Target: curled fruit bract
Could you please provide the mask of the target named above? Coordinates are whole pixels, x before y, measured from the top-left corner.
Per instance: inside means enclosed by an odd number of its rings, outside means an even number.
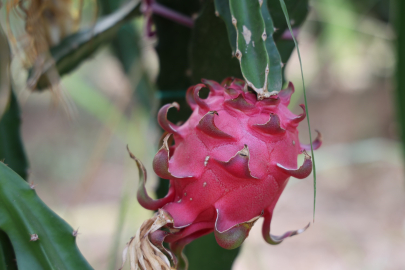
[[[264,240],[270,244],[279,244],[283,239],[303,232],[307,227],[294,231],[289,231],[280,236],[270,235],[270,225],[274,208],[290,176],[302,179],[310,175],[312,168],[312,158],[304,151],[309,147],[299,143],[297,126],[306,116],[305,111],[299,115],[293,114],[287,107],[294,89],[292,83],[278,94],[259,101],[255,94],[246,90],[245,83],[238,79],[227,78],[221,84],[209,80],[188,89],[187,100],[194,112],[184,124],[177,126],[167,120],[166,114],[170,107],[178,108],[178,104],[168,104],[159,111],[159,123],[167,134],[153,162],[154,171],[159,176],[170,181],[170,188],[167,196],[161,199],[154,200],[147,195],[145,187],[146,179],[146,172],[141,162],[132,155],[140,171],[140,180],[138,199],[141,205],[148,209],[160,211],[148,224],[153,224],[156,220],[156,216],[164,213],[169,219],[159,228],[155,226],[153,230],[142,229],[150,241],[154,247],[168,258],[171,267],[177,269],[187,269],[187,261],[182,253],[183,247],[198,237],[214,232],[216,240],[221,247],[228,249],[236,248],[243,243],[252,227],[259,218],[264,217],[263,230]],[[207,88],[211,91],[206,99],[199,97],[199,91],[203,88]],[[305,154],[304,164],[297,164],[298,154]],[[317,149],[321,144],[321,134],[313,144]],[[163,247],[162,242],[169,243],[170,251]]]

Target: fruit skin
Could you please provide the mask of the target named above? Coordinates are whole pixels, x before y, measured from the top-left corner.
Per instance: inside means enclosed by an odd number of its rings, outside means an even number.
[[[202,80],[203,83],[190,87],[186,95],[187,101],[193,111],[189,119],[179,127],[167,120],[167,112],[171,107],[179,108],[177,103],[169,104],[162,107],[158,114],[158,122],[166,132],[162,146],[154,158],[153,167],[156,174],[162,178],[170,180],[170,188],[167,196],[158,200],[153,200],[147,195],[145,187],[146,173],[140,161],[133,157],[145,175],[138,191],[138,202],[147,209],[165,211],[174,221],[164,226],[170,228],[171,233],[165,234],[164,241],[170,243],[171,250],[181,259],[181,252],[184,246],[200,236],[213,232],[219,245],[229,250],[238,247],[248,235],[251,228],[258,218],[264,217],[263,236],[269,244],[278,244],[285,238],[303,232],[306,228],[288,232],[281,236],[270,236],[270,224],[274,208],[291,175],[300,179],[307,177],[312,171],[311,157],[306,154],[307,145],[300,145],[297,126],[305,117],[305,106],[301,105],[304,112],[298,116],[292,113],[287,107],[294,89],[291,83],[277,95],[258,101],[254,93],[246,91],[245,82],[239,79],[227,78],[221,84],[208,80]],[[203,88],[210,88],[208,99],[199,98],[199,91]],[[297,168],[297,156],[304,152],[305,158],[303,165]],[[321,145],[320,133],[314,144],[315,149]],[[153,233],[149,237],[153,240]]]

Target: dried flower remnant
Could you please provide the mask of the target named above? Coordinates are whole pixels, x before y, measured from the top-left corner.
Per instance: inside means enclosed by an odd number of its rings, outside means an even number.
[[[139,269],[146,270],[152,269],[167,270],[171,270],[171,264],[175,264],[175,258],[172,253],[163,246],[163,240],[167,232],[158,230],[167,225],[173,223],[173,220],[169,214],[161,208],[153,217],[145,221],[138,230],[135,236],[130,239],[125,248],[123,255],[123,262],[120,270],[124,266],[127,256],[129,250],[131,270],[135,270]],[[177,231],[176,229],[171,231]],[[171,263],[169,260],[170,257]]]
[[[21,57],[26,67],[31,67],[35,62],[39,61],[38,57],[49,50],[49,48],[59,43],[63,38],[77,30],[79,25],[81,5],[78,10],[74,10],[74,1],[70,0],[48,1],[50,0],[30,0],[21,1],[11,0],[6,3],[7,16],[8,34],[10,41],[15,49]],[[18,18],[23,18],[24,22],[24,35],[15,35],[18,29],[12,29],[11,24],[12,15],[18,15]]]

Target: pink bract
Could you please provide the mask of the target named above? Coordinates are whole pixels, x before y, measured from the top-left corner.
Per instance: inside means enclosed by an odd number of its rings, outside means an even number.
[[[245,82],[238,79],[227,78],[221,83],[202,79],[202,83],[189,88],[186,95],[188,103],[194,112],[181,127],[167,121],[167,112],[171,107],[179,108],[177,103],[165,105],[159,110],[158,121],[167,134],[160,149],[154,158],[153,167],[157,175],[170,181],[169,193],[163,199],[153,200],[148,196],[144,185],[146,181],[146,172],[140,162],[135,158],[143,178],[138,191],[138,200],[143,207],[152,210],[159,210],[172,218],[172,223],[166,224],[167,230],[158,230],[150,234],[150,241],[170,255],[177,264],[175,257],[162,246],[162,241],[170,243],[171,250],[181,262],[181,250],[194,239],[213,232],[219,245],[227,249],[234,249],[242,244],[256,220],[260,217],[264,217],[263,236],[269,244],[278,244],[285,238],[302,232],[308,227],[295,231],[290,231],[281,236],[270,235],[270,225],[274,208],[291,175],[302,180],[312,172],[312,158],[304,152],[310,146],[299,144],[297,125],[306,117],[305,108],[302,104],[303,114],[294,115],[287,107],[294,89],[291,83],[277,95],[263,100],[257,100],[256,95],[245,90]],[[210,88],[209,96],[205,99],[199,98],[199,91],[203,88]],[[301,166],[297,166],[297,155],[305,153],[305,160]],[[316,150],[322,144],[320,132],[313,144]]]

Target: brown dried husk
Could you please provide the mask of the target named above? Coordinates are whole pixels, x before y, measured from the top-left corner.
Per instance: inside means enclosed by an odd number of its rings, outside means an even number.
[[[136,234],[127,244],[123,252],[123,262],[120,269],[122,269],[127,259],[128,253],[129,251],[130,263],[130,270],[176,270],[171,265],[172,261],[160,250],[150,242],[149,235],[169,223],[173,223],[173,219],[163,210],[159,210],[153,217],[145,221],[138,230]]]
[[[54,46],[60,42],[64,37],[77,31],[79,24],[81,7],[83,0],[79,0],[80,2],[78,10],[74,11],[74,1],[70,0],[60,0],[56,1],[50,0],[11,0],[6,3],[7,21],[7,33],[12,45],[23,62],[26,67],[31,67],[40,55],[48,51],[50,47]],[[24,34],[18,35],[14,34],[17,29],[12,30],[11,25],[11,20],[12,14],[16,15],[24,20]]]

